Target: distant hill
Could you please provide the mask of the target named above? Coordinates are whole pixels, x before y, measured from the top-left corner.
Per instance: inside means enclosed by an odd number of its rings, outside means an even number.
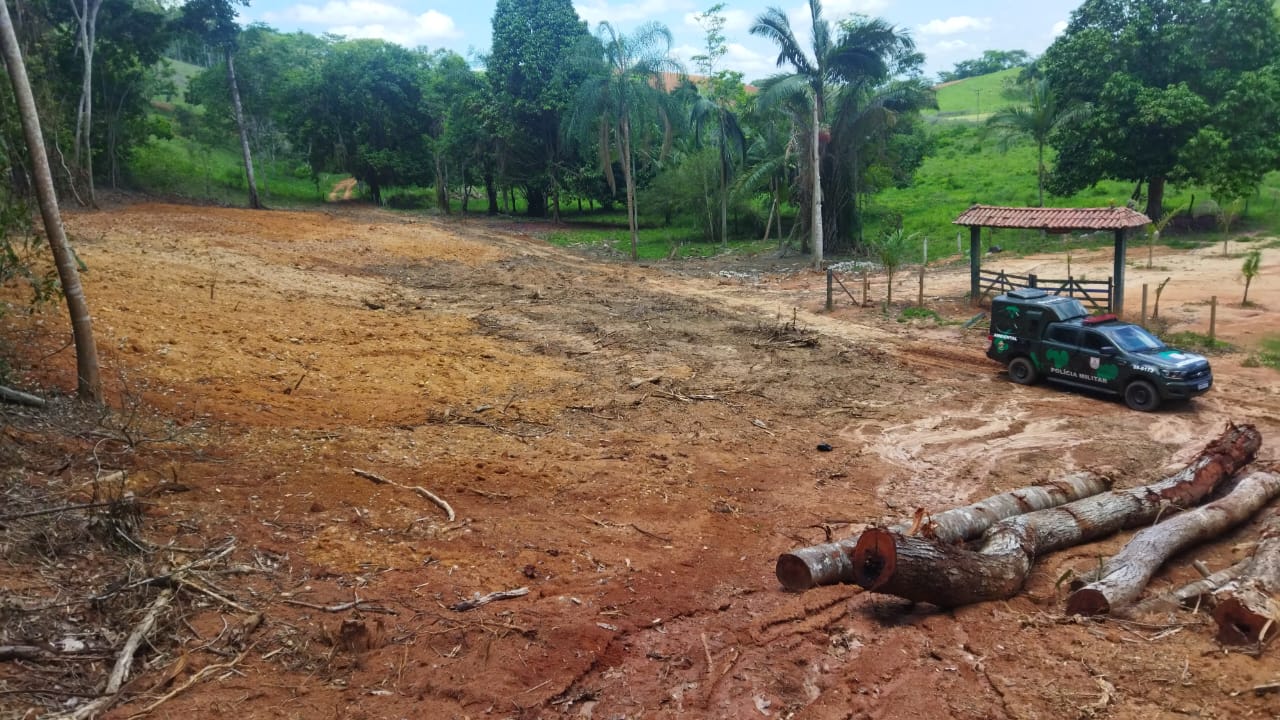
[[[945,83],[935,86],[939,108],[937,112],[938,119],[960,119],[972,121],[977,119],[984,118],[997,110],[1016,103],[1004,96],[1005,89],[1015,81],[1021,69],[1015,68],[986,75]]]

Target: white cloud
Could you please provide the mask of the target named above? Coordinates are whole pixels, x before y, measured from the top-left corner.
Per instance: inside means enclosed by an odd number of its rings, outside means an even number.
[[[376,38],[414,48],[427,42],[457,38],[463,35],[451,17],[433,9],[415,16],[402,8],[375,0],[332,0],[322,6],[300,4],[289,7],[279,12],[264,13],[264,20],[272,24],[284,21],[321,28],[326,32],[350,38]]]
[[[602,21],[609,21],[611,25],[625,24],[643,21],[658,20],[661,16],[691,10],[694,6],[693,0],[642,0],[635,2],[613,5],[607,0],[579,0],[574,6],[580,18],[587,22],[590,28],[594,30],[595,26]]]
[[[919,30],[922,35],[951,35],[966,32],[988,30],[991,26],[991,18],[977,18],[969,16],[956,16],[945,19],[936,19],[922,25]]]
[[[1059,21],[1054,23],[1052,27],[1052,34],[1054,38],[1060,35],[1065,31],[1068,26],[1068,21]]]
[[[720,14],[725,19],[725,25],[723,31],[726,36],[742,35],[748,33],[757,16],[741,10],[723,9]],[[687,12],[682,18],[685,25],[696,30],[705,38],[705,31],[697,18],[703,11]]]
[[[322,6],[303,4],[294,5],[278,12],[270,12],[263,14],[267,21],[290,20],[303,24],[329,26],[352,25],[358,23],[375,23],[391,21],[399,22],[409,15],[401,8],[374,0],[332,0]]]

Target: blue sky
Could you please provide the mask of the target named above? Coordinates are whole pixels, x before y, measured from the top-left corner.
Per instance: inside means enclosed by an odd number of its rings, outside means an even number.
[[[956,62],[980,56],[987,49],[1009,50],[1022,49],[1038,56],[1050,43],[1082,0],[828,0],[823,4],[825,16],[833,20],[857,13],[881,17],[910,32],[927,59],[925,69],[930,76],[953,67]],[[451,49],[468,58],[488,52],[496,0],[253,0],[240,16],[244,22],[260,21],[283,31],[302,30],[313,34],[332,33],[352,38],[373,36],[414,48]],[[714,4],[714,0],[574,0],[577,11],[593,30],[604,19],[624,33],[651,19],[666,24],[675,37],[673,52],[693,72],[689,58],[703,50],[705,33],[695,18]],[[807,37],[808,13],[806,0],[726,0],[724,11],[729,51],[722,64],[727,68],[742,71],[748,81],[775,73],[776,50],[766,41],[748,34],[749,25],[766,7],[775,6],[787,12],[799,37]]]

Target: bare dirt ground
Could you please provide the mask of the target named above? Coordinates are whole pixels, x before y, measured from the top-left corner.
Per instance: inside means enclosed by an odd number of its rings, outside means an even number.
[[[138,204],[69,215],[116,416],[51,444],[46,413],[5,409],[2,448],[10,494],[70,486],[67,501],[86,501],[86,480],[121,468],[143,511],[129,577],[73,544],[21,556],[9,545],[0,569],[2,643],[46,644],[70,634],[97,655],[101,675],[157,590],[146,582],[230,542],[235,546],[203,591],[180,585],[151,642],[144,643],[115,717],[175,718],[1049,718],[1280,717],[1280,694],[1250,690],[1280,680],[1276,651],[1221,647],[1203,614],[1178,613],[1155,625],[1064,617],[1058,578],[1120,548],[1124,536],[1043,558],[1017,598],[945,611],[841,586],[788,594],[772,574],[778,553],[925,509],[937,511],[1084,468],[1110,472],[1122,488],[1155,480],[1196,452],[1229,421],[1255,423],[1265,438],[1260,461],[1275,462],[1280,390],[1276,371],[1243,362],[1262,335],[1280,333],[1280,250],[1268,249],[1248,308],[1240,308],[1239,256],[1221,260],[1218,249],[1158,253],[1154,270],[1132,269],[1128,307],[1138,308],[1140,285],[1173,276],[1160,308],[1176,329],[1206,330],[1209,295],[1219,294],[1218,335],[1242,351],[1212,358],[1218,385],[1206,397],[1150,415],[1053,387],[1016,387],[984,355],[985,331],[926,321],[903,323],[845,301],[826,314],[821,274],[756,269],[752,262],[604,263],[545,245],[528,225],[419,218],[348,205],[302,213]],[[15,385],[71,390],[74,364],[63,310],[0,319],[15,352]],[[52,701],[67,709],[84,700],[54,662],[0,661],[0,716],[25,717]],[[1255,524],[1177,558],[1151,585],[1156,592],[1194,579],[1193,558],[1222,569],[1247,551]],[[965,267],[931,272],[927,303],[948,319],[967,320]],[[1060,257],[1000,258],[1004,270],[1061,274]],[[1110,252],[1074,256],[1074,274],[1109,275]],[[78,596],[124,588],[146,595],[127,608]],[[528,593],[461,612],[454,605],[485,593],[526,588]],[[128,620],[113,634],[87,630],[113,610]],[[83,590],[57,585],[58,569],[79,568]],[[455,520],[411,487],[428,489],[456,510]],[[898,297],[915,298],[914,282],[902,276]],[[375,485],[354,468],[392,481]]]

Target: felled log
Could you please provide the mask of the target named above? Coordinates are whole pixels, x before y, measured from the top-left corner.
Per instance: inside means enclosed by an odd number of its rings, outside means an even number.
[[[1207,575],[1201,579],[1160,595],[1149,598],[1128,608],[1114,609],[1113,613],[1134,618],[1153,613],[1170,611],[1182,607],[1195,608],[1205,603],[1204,598],[1242,574],[1250,564],[1250,559],[1246,559],[1220,571]]]
[[[1097,579],[1074,590],[1067,600],[1066,613],[1074,615],[1094,615],[1110,613],[1113,608],[1131,603],[1140,594],[1157,570],[1172,556],[1188,547],[1218,536],[1230,528],[1246,520],[1280,494],[1280,475],[1259,471],[1244,477],[1227,495],[1209,504],[1190,510],[1136,533],[1121,551],[1104,563]]]
[[[978,552],[952,546],[931,539],[874,528],[863,532],[851,555],[856,583],[868,590],[948,607],[1011,597],[1023,587],[1035,557],[1103,537],[1128,527],[1150,524],[1167,506],[1188,507],[1200,501],[1226,479],[1253,460],[1262,440],[1253,425],[1229,425],[1222,435],[1207,446],[1182,471],[1148,486],[1104,493],[1057,507],[1008,518],[991,527],[985,534]]]
[[[1249,566],[1239,578],[1213,593],[1215,603],[1213,617],[1218,626],[1218,640],[1229,643],[1245,643],[1260,642],[1280,632],[1280,511],[1267,523],[1261,540],[1255,548]]]
[[[1089,472],[1081,472],[1041,485],[1027,487],[993,496],[976,503],[936,514],[918,528],[922,535],[950,544],[977,538],[996,522],[1015,515],[1057,506],[1110,489],[1112,480]],[[775,574],[784,587],[794,591],[805,590],[813,587],[854,582],[853,566],[849,554],[857,544],[858,535],[837,542],[821,544],[799,549],[780,555],[776,564]],[[907,521],[889,527],[890,531],[908,534],[916,523]]]
[[[47,403],[43,398],[4,386],[0,386],[0,401],[8,403],[40,408],[44,408]]]

